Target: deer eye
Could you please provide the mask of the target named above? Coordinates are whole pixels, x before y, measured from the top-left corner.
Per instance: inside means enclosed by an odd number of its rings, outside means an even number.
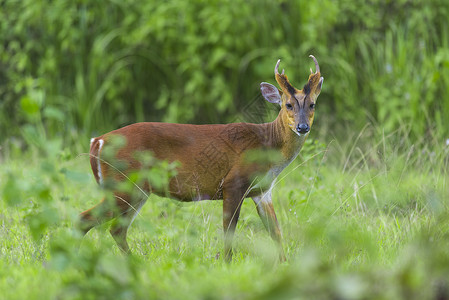
[[[289,103],[286,103],[286,108],[290,110],[294,107]]]
[[[310,108],[313,109],[315,108],[315,103],[311,103],[313,104],[310,104]]]

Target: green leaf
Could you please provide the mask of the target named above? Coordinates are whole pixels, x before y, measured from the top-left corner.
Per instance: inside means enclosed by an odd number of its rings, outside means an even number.
[[[39,104],[37,101],[30,97],[26,95],[27,96],[22,97],[20,102],[22,110],[29,116],[34,116],[39,112],[40,108]]]
[[[26,218],[33,240],[36,241],[40,240],[43,234],[44,234],[48,227],[58,222],[59,218],[59,213],[55,208],[51,207],[46,207],[45,209],[38,211],[33,212],[26,217]]]

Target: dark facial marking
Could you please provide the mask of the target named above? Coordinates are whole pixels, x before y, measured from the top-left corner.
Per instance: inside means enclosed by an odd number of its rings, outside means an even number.
[[[311,92],[311,88],[310,87],[309,82],[303,87],[303,91],[306,96]]]
[[[295,95],[296,91],[294,87],[290,84],[284,76],[281,76],[281,78],[283,82],[283,86],[287,88],[288,93],[289,93],[293,96]]]
[[[296,91],[294,87],[287,83],[287,88],[289,93],[294,97],[294,94],[295,96]]]

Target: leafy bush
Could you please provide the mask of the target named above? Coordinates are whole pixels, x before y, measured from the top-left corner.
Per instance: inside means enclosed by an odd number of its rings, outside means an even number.
[[[367,122],[379,123],[386,131],[392,131],[400,125],[410,125],[412,136],[421,138],[431,132],[446,138],[449,130],[444,121],[449,117],[448,83],[449,73],[449,2],[442,0],[392,1],[336,1],[324,0],[312,2],[296,1],[165,1],[59,1],[26,0],[3,2],[0,12],[0,143],[29,133],[23,126],[31,121],[40,124],[39,134],[62,137],[65,145],[77,145],[79,141],[125,124],[142,120],[206,123],[230,121],[257,94],[259,81],[273,81],[273,67],[278,57],[283,59],[282,65],[296,86],[301,87],[312,64],[307,57],[311,52],[318,58],[326,83],[319,101],[322,124],[348,124],[359,128]]]

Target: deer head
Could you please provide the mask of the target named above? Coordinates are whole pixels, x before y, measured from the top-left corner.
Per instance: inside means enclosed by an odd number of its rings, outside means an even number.
[[[287,75],[284,74],[284,69],[280,74],[278,70],[280,62],[280,59],[278,60],[274,70],[276,80],[281,88],[280,90],[273,85],[265,82],[261,83],[261,90],[262,94],[266,100],[272,103],[278,103],[281,107],[281,113],[284,114],[284,119],[287,126],[299,136],[304,135],[309,133],[314,118],[315,102],[321,91],[322,85],[324,79],[321,75],[319,65],[314,55],[309,55],[314,60],[316,71],[314,72],[310,69],[311,73],[309,76],[308,81],[301,90],[299,90],[292,86],[289,81]]]

